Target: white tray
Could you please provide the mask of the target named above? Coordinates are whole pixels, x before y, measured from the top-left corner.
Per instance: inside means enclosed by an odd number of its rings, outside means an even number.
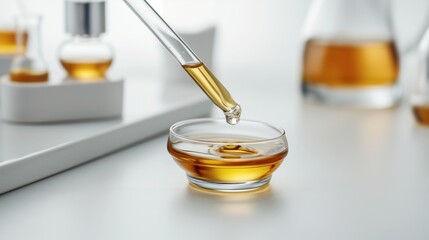
[[[125,86],[124,112],[122,117],[100,121],[74,122],[51,124],[35,124],[29,125],[0,122],[0,193],[2,193],[38,180],[125,147],[129,145],[167,131],[170,126],[175,122],[186,119],[199,117],[208,115],[212,104],[198,88],[192,84],[181,84],[173,85],[169,82],[169,87],[165,88],[162,82],[150,81],[138,79],[127,79]]]
[[[75,80],[67,79],[59,79],[54,83],[52,77],[49,82],[35,83],[18,83],[10,81],[7,75],[0,79],[0,115],[2,120],[24,123],[47,123],[64,121],[97,119],[120,116],[122,114],[123,98],[123,88],[124,80],[121,78],[82,83]]]

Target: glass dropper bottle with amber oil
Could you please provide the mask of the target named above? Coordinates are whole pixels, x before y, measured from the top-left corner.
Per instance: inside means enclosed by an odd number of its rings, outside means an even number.
[[[240,119],[241,111],[240,105],[236,103],[228,91],[214,75],[185,43],[170,27],[148,3],[144,0],[123,0],[139,18],[150,30],[173,56],[190,76],[213,102],[217,106],[224,112],[227,123],[234,125],[238,123]]]
[[[105,75],[113,61],[113,48],[107,43],[103,41],[102,36],[106,31],[105,16],[105,1],[75,0],[67,0],[65,3],[65,18],[66,28],[69,38],[63,42],[59,49],[59,59],[61,64],[68,74],[68,78],[82,82],[97,81],[106,80]]]

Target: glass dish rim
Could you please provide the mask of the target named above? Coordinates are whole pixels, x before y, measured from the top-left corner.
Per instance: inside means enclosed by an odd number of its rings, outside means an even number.
[[[177,122],[172,125],[169,130],[169,141],[171,135],[179,139],[189,142],[201,143],[214,144],[225,144],[225,142],[212,141],[206,140],[200,140],[183,136],[173,130],[179,127],[189,124],[198,122],[211,121],[220,121],[226,124],[225,119],[219,118],[197,118],[193,119],[189,119]],[[261,121],[253,120],[241,119],[240,122],[245,122],[252,123],[261,124],[277,131],[279,135],[275,137],[263,139],[244,141],[235,141],[234,143],[246,145],[245,144],[265,143],[279,139],[284,137],[286,141],[286,148],[288,144],[285,135],[285,130],[278,126]]]

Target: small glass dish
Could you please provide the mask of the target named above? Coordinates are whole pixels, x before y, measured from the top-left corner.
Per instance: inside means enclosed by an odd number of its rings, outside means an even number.
[[[239,124],[234,126],[227,124],[224,119],[208,119],[195,119],[182,121],[175,124],[170,128],[168,143],[167,147],[169,152],[178,165],[185,170],[191,184],[205,189],[228,192],[249,191],[261,188],[269,183],[273,172],[279,167],[288,152],[288,145],[284,130],[266,123],[255,121],[241,120]]]

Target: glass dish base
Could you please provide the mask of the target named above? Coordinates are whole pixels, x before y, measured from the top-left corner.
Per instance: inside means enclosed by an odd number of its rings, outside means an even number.
[[[241,192],[252,191],[258,189],[259,189],[265,186],[270,182],[271,178],[271,176],[258,180],[249,181],[245,182],[223,182],[207,180],[200,179],[187,175],[188,178],[191,184],[197,186],[197,187],[209,190],[223,192]]]
[[[368,108],[387,108],[392,107],[398,104],[401,97],[401,92],[397,84],[386,86],[377,86],[361,88],[331,88],[319,85],[310,84],[303,82],[301,86],[302,93],[307,99],[339,106],[346,106]]]

